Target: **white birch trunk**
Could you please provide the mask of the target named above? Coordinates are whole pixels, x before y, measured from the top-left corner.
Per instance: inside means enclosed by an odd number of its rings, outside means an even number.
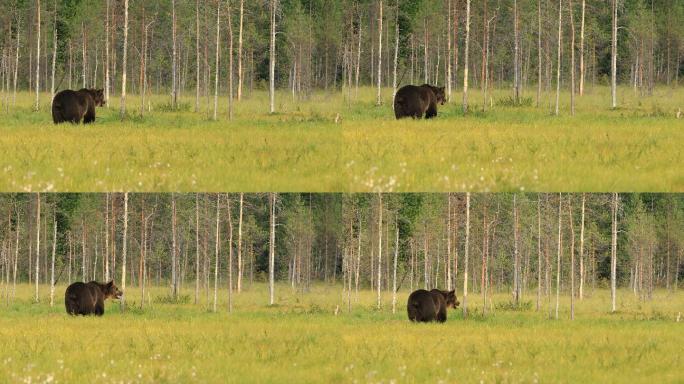
[[[470,228],[470,191],[466,195],[466,230],[465,239],[464,262],[464,272],[463,295],[463,311],[464,317],[467,317],[467,306],[468,284],[469,258],[469,250]],[[468,0],[468,7],[470,0]]]
[[[218,275],[219,267],[220,239],[220,233],[219,229],[220,217],[220,194],[217,194],[216,201],[216,220],[215,243],[215,257],[214,280],[214,285],[213,308],[213,312],[217,312],[218,288]]]
[[[399,1],[397,0],[396,8],[395,31],[395,44],[394,49],[393,72],[393,102],[395,96],[397,92],[398,83],[397,74],[398,63],[399,47],[400,31],[399,24]]]
[[[178,61],[176,27],[176,0],[172,0],[172,108],[174,111],[177,107],[178,88],[178,75],[177,71],[178,65]]]
[[[562,0],[559,0],[559,7],[558,30],[558,35],[557,58],[557,87],[556,92],[555,115],[559,115],[560,91],[561,69],[561,61],[562,57],[561,53],[562,43]]]
[[[238,270],[237,281],[237,285],[236,287],[237,293],[240,293],[242,288],[243,262],[242,259],[242,235],[243,213],[243,209],[244,193],[240,193],[239,217],[238,228],[238,233],[237,256],[237,266]]]
[[[123,27],[124,35],[123,47],[122,64],[122,79],[121,98],[120,115],[121,119],[124,119],[126,114],[126,87],[127,65],[128,32],[128,0],[124,0],[124,29]]]
[[[269,304],[272,305],[274,304],[274,299],[275,289],[274,280],[275,246],[275,212],[276,194],[271,192],[270,197],[270,224],[269,247]]]
[[[39,268],[40,264],[39,260],[40,254],[40,219],[41,203],[40,194],[38,191],[37,195],[36,216],[36,245],[35,252],[36,250],[35,259],[35,295],[34,299],[37,304],[39,301]]]
[[[585,225],[585,205],[586,195],[582,193],[581,219],[580,236],[579,266],[580,270],[579,273],[580,275],[578,296],[579,300],[583,300],[584,292],[584,277],[585,273],[584,258],[584,247]]]
[[[612,230],[611,253],[611,311],[614,312],[616,311],[616,279],[617,257],[617,221],[618,199],[618,193],[613,193],[612,204]]]
[[[50,282],[51,280],[50,289],[50,307],[54,306],[55,277],[55,262],[57,229],[56,216],[53,211],[53,238],[51,258],[51,277]]]
[[[217,3],[216,32],[216,43],[215,66],[214,103],[213,120],[217,121],[218,107],[219,78],[220,70],[219,66],[220,60],[220,7],[221,3],[219,0]]]
[[[582,0],[581,20],[580,33],[580,59],[579,68],[580,72],[579,77],[579,95],[582,96],[584,95],[585,71],[584,49],[585,45],[585,18],[586,4],[586,0]],[[580,284],[580,299],[582,299],[581,288]]]
[[[464,114],[468,112],[468,94],[469,60],[469,50],[470,28],[470,8],[471,0],[466,0],[466,29],[464,59],[464,69],[463,92],[463,99],[462,108]],[[464,291],[464,315],[467,315],[467,311],[465,305],[465,295],[468,293]],[[464,288],[467,288],[467,283],[464,283]],[[467,272],[467,265],[465,269]]]
[[[376,105],[378,106],[382,105],[382,89],[381,91],[382,83],[382,44],[383,22],[383,1],[381,0],[379,1],[378,36],[378,55],[377,82],[377,96]]]
[[[275,77],[276,43],[276,16],[278,1],[276,0],[270,0],[270,15],[271,21],[269,57],[269,101],[270,113],[275,113]]]
[[[540,102],[542,90],[542,26],[541,3],[542,0],[537,0],[538,12],[538,34],[537,38],[538,60],[538,74],[537,78],[538,82],[537,87],[537,100],[536,104],[538,108],[540,106]]]
[[[228,261],[228,313],[232,312],[232,303],[233,281],[233,227],[231,209],[230,198],[226,195],[227,215],[229,236],[228,245],[229,256]]]
[[[381,265],[382,259],[382,219],[383,212],[382,193],[378,193],[378,238],[377,275],[377,282],[376,286],[377,292],[377,309],[381,309],[381,288],[382,269]]]
[[[199,112],[200,96],[200,31],[199,8],[199,0],[196,0],[196,9],[195,28],[196,26],[195,34],[196,40],[195,38],[196,68],[196,89],[195,112]],[[197,303],[197,296],[195,300]]]
[[[228,114],[229,120],[233,120],[233,82],[234,78],[233,69],[234,66],[233,51],[234,50],[233,43],[232,14],[231,10],[230,1],[228,1],[227,8],[227,15],[228,33],[229,59],[228,70],[229,74],[228,91]]]
[[[399,221],[397,215],[395,226],[396,224],[396,230],[395,245],[393,267],[393,286],[392,290],[393,294],[392,303],[392,314],[396,313],[397,291],[397,270],[399,247],[399,226],[398,228]]]
[[[611,0],[612,10],[612,28],[611,51],[611,104],[612,108],[617,108],[617,14],[618,0]]]
[[[126,282],[127,250],[127,241],[128,219],[128,191],[124,195],[124,222],[122,243],[122,263],[121,286],[121,291],[123,292],[121,296],[120,302],[121,312],[125,311],[125,300]],[[125,6],[127,7],[128,0],[125,0]]]
[[[559,194],[558,219],[558,244],[557,259],[556,282],[556,297],[555,314],[555,318],[558,319],[559,317],[559,305],[560,289],[561,267],[562,245],[562,194]]]
[[[109,109],[110,85],[110,22],[110,18],[109,14],[110,8],[110,0],[106,0],[106,13],[105,36],[105,96],[105,103]],[[107,269],[106,276],[107,282],[109,278],[108,270]]]
[[[239,32],[238,41],[238,77],[237,98],[238,102],[242,100],[243,76],[243,33],[244,11],[244,0],[240,0]],[[237,292],[240,292],[241,277],[239,273],[238,278],[238,283]],[[240,266],[238,266],[239,272],[240,270]]]
[[[55,95],[55,78],[56,68],[57,46],[57,31],[56,27],[57,19],[57,4],[56,0],[54,2],[54,10],[55,16],[54,14],[53,33],[53,50],[52,54],[51,77],[51,102]]]
[[[40,68],[41,36],[41,5],[40,0],[36,0],[36,27],[37,31],[36,44],[36,57],[35,86],[35,94],[34,111],[40,111],[40,86],[39,88],[40,80]]]
[[[195,296],[194,303],[198,304],[199,300],[200,278],[200,257],[199,234],[199,194],[195,194],[195,227],[196,231],[195,242],[196,247],[195,251],[196,257],[195,264]]]

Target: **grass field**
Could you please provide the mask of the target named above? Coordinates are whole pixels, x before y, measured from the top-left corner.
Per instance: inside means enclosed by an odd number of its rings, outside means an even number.
[[[569,94],[563,94],[561,117],[552,116],[552,95],[545,95],[542,107],[536,108],[532,99],[524,106],[505,106],[510,91],[496,91],[486,112],[482,112],[482,96],[475,90],[471,96],[471,113],[464,118],[460,109],[461,93],[454,94],[454,103],[441,108],[439,118],[432,121],[394,121],[392,114],[390,89],[385,91],[385,106],[375,107],[373,89],[365,88],[349,102],[341,92],[334,94],[317,93],[297,103],[285,91],[277,96],[277,114],[267,114],[267,94],[258,91],[235,106],[235,120],[227,121],[227,99],[220,99],[221,112],[217,123],[208,119],[203,98],[201,113],[194,113],[194,98],[188,94],[183,100],[180,111],[168,111],[168,96],[154,96],[145,118],[139,118],[139,99],[132,95],[128,103],[131,116],[123,123],[118,118],[118,99],[113,96],[111,109],[98,109],[98,123],[88,126],[52,125],[47,94],[42,97],[42,112],[31,113],[32,96],[26,92],[18,95],[17,106],[0,105],[0,191],[44,190],[59,191],[308,191],[315,192],[346,191],[448,191],[459,190],[486,191],[684,191],[683,153],[684,119],[675,119],[676,110],[684,107],[684,89],[658,89],[652,97],[638,98],[628,87],[619,91],[620,109],[610,110],[608,88],[596,88],[577,100],[577,115],[569,115]]]
[[[559,320],[548,320],[548,303],[540,314],[534,310],[536,294],[530,291],[524,299],[531,302],[525,310],[505,309],[509,296],[501,294],[494,297],[495,312],[482,317],[480,295],[469,295],[471,315],[464,321],[460,310],[451,312],[446,324],[411,324],[406,320],[405,309],[406,291],[400,294],[397,314],[391,314],[390,294],[384,293],[384,310],[374,310],[374,292],[362,291],[349,314],[340,287],[319,285],[306,294],[301,294],[284,285],[277,287],[277,306],[267,306],[267,286],[259,283],[236,297],[232,314],[226,311],[226,291],[220,292],[219,313],[212,313],[206,304],[192,305],[192,287],[186,288],[187,304],[164,304],[159,298],[167,294],[166,288],[155,288],[150,296],[152,304],[140,310],[139,291],[134,287],[127,291],[129,310],[121,315],[118,303],[109,303],[104,317],[72,318],[65,314],[63,303],[63,286],[57,288],[56,305],[52,309],[48,303],[48,287],[41,287],[41,304],[32,303],[33,287],[19,285],[16,302],[5,307],[4,296],[0,309],[0,382],[53,383],[86,382],[120,383],[221,382],[383,382],[572,382],[681,383],[684,379],[683,366],[684,322],[676,322],[677,313],[684,312],[684,293],[656,292],[652,301],[640,302],[627,290],[619,291],[618,313],[609,314],[609,291],[600,289],[576,306],[576,320],[570,321],[568,297],[562,300]]]

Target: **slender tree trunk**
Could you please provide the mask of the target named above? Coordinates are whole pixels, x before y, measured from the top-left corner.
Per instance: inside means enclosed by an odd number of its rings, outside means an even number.
[[[469,51],[470,29],[470,10],[471,0],[466,0],[466,31],[464,53],[464,69],[463,92],[463,101],[462,108],[464,114],[468,112],[468,84],[469,62]],[[467,295],[465,288],[467,288],[467,283],[464,283],[464,316],[468,314],[465,306],[465,295]],[[467,271],[467,266],[465,270]]]
[[[234,51],[233,42],[232,14],[231,10],[230,1],[228,1],[227,10],[228,38],[229,53],[228,51],[229,58],[228,73],[229,71],[228,94],[228,114],[229,120],[233,120],[233,81],[234,77],[233,70],[234,65],[233,52]]]
[[[270,109],[270,113],[275,113],[275,83],[276,49],[276,17],[278,2],[277,0],[270,0],[270,16],[271,20],[270,43],[269,66],[269,91]]]
[[[399,47],[400,34],[399,19],[399,0],[396,0],[396,7],[395,30],[395,43],[394,50],[393,73],[393,102],[395,96],[397,92],[398,83],[397,74],[398,63]]]
[[[612,108],[617,108],[617,14],[618,0],[611,0],[612,12],[612,28],[611,51],[611,97],[612,101],[611,104]]]
[[[50,306],[52,307],[54,304],[55,278],[55,258],[56,250],[57,234],[56,209],[56,204],[53,210],[53,239],[52,246],[51,263],[50,294]]]
[[[274,304],[275,287],[274,281],[275,255],[275,222],[276,218],[275,215],[276,193],[270,193],[269,199],[270,201],[270,224],[269,247],[269,304],[272,305]]]
[[[569,224],[571,232],[571,242],[570,251],[571,259],[570,263],[571,267],[570,271],[571,291],[570,295],[571,307],[571,320],[574,320],[575,291],[575,236],[573,212],[571,201],[571,197],[569,197],[568,207],[569,215]]]
[[[176,111],[178,99],[178,75],[177,71],[178,65],[178,54],[177,50],[178,46],[177,42],[176,27],[177,23],[176,18],[176,0],[172,0],[172,42],[172,109]]]
[[[575,24],[574,19],[573,4],[572,0],[569,0],[569,13],[571,29],[571,42],[570,46],[571,58],[571,94],[571,115],[574,116],[575,114],[575,85],[576,81],[575,79],[576,75],[575,62]]]
[[[362,21],[361,16],[359,13],[358,33],[358,37],[357,35],[358,40],[357,51],[356,65],[355,78],[355,95],[358,99],[359,87],[360,76],[361,58],[362,34]]]
[[[455,286],[455,279],[452,278],[452,214],[452,197],[450,192],[447,195],[447,254],[446,269],[447,273],[446,282],[446,290],[452,290],[452,287]]]
[[[41,4],[40,0],[36,0],[36,31],[37,35],[36,40],[36,58],[35,81],[35,94],[34,111],[40,111],[40,71],[41,35]]]
[[[399,249],[399,221],[397,216],[395,222],[396,227],[395,248],[394,252],[393,273],[393,284],[392,293],[393,291],[392,308],[393,314],[396,313],[397,291],[397,269]]]
[[[447,56],[446,60],[447,66],[447,77],[446,81],[447,93],[447,100],[450,104],[452,101],[453,73],[452,64],[453,53],[452,32],[452,0],[448,0],[447,3]],[[450,290],[450,280],[447,284],[447,289]]]
[[[110,89],[111,88],[110,83],[110,18],[109,14],[110,10],[110,0],[106,0],[106,12],[105,35],[105,61],[104,65],[105,67],[105,101],[108,109],[109,105]],[[108,273],[106,279],[108,281]]]
[[[229,236],[228,245],[229,256],[228,261],[228,313],[232,312],[232,302],[233,280],[233,228],[231,208],[230,202],[230,198],[228,196],[226,197],[228,228],[228,238]]]
[[[536,309],[539,313],[541,306],[541,292],[542,288],[541,279],[542,252],[541,247],[541,195],[538,195],[537,208],[537,249],[538,253],[537,274],[537,298]]]
[[[195,33],[196,37],[195,41],[196,65],[196,93],[195,108],[195,112],[199,112],[200,96],[200,30],[199,7],[199,0],[196,0],[196,12],[195,25],[196,29]],[[197,303],[197,294],[195,299]]]
[[[537,37],[538,61],[538,74],[537,78],[538,82],[537,87],[537,100],[536,104],[539,108],[541,99],[542,87],[542,21],[541,4],[542,0],[537,0],[538,14],[538,33]]]
[[[243,77],[243,33],[244,11],[244,0],[240,0],[239,30],[238,39],[238,77],[237,98],[238,102],[242,100]],[[238,282],[237,291],[239,294],[241,287],[241,268],[238,264]],[[238,253],[238,259],[240,259],[240,253]]]
[[[120,307],[122,312],[126,311],[125,310],[125,303],[126,281],[127,250],[127,242],[128,220],[128,191],[124,195],[124,222],[122,243],[122,264],[121,285],[121,289],[122,293],[120,301]],[[125,0],[125,7],[127,8],[128,0]],[[128,24],[126,19],[125,24]],[[125,10],[126,14],[127,14],[127,9]],[[123,71],[125,72],[125,68]],[[125,18],[127,19],[126,15]]]
[[[555,318],[558,319],[559,317],[559,307],[560,291],[561,269],[562,245],[562,194],[559,194],[558,220],[558,249],[557,258],[556,281],[556,295]]]
[[[555,115],[557,116],[559,115],[560,93],[561,70],[562,48],[562,0],[559,0],[559,7],[558,30],[558,37],[557,60],[557,85],[556,94]]]
[[[237,257],[237,266],[238,270],[237,281],[237,293],[240,293],[242,289],[243,261],[242,260],[242,240],[243,227],[242,229],[243,221],[243,209],[244,193],[240,193],[239,213],[238,232]]]
[[[613,193],[612,200],[612,225],[611,258],[611,311],[614,312],[616,311],[616,279],[617,257],[617,221],[618,199],[618,193]]]
[[[87,41],[84,22],[82,20],[82,71],[81,75],[82,79],[82,87],[87,89],[87,51],[86,53],[87,47]]]
[[[584,293],[584,289],[585,267],[584,262],[585,222],[585,206],[586,196],[583,192],[582,197],[581,216],[580,239],[579,264],[579,289],[578,294],[579,300],[583,300]]]
[[[220,233],[219,229],[220,217],[220,194],[216,194],[216,220],[215,243],[215,257],[214,280],[214,287],[213,308],[213,312],[217,312],[217,302],[218,298],[217,294],[218,290],[219,263],[220,243]]]
[[[177,261],[178,257],[177,234],[177,230],[176,199],[175,194],[172,194],[172,256],[172,260],[171,293],[172,298],[176,301],[178,293],[177,289],[178,273],[177,267],[178,263]]]
[[[57,4],[56,0],[54,0],[54,11],[53,34],[53,50],[52,55],[51,78],[51,102],[55,95],[55,77],[56,69],[57,47],[57,27],[56,29],[57,21]]]
[[[36,245],[35,252],[36,250],[35,267],[35,295],[34,299],[37,304],[39,301],[39,285],[40,247],[40,230],[41,208],[41,204],[40,193],[37,193],[36,198]]]
[[[195,275],[195,296],[194,303],[198,304],[199,300],[200,278],[200,257],[199,234],[199,194],[195,194],[195,230],[196,234],[195,239],[195,243],[196,247],[195,252],[196,256]]]
[[[471,196],[469,191],[466,195],[466,231],[465,238],[464,261],[464,272],[463,295],[463,311],[464,317],[467,317],[467,303],[468,287],[469,253],[470,224],[470,200]],[[470,0],[467,0],[469,8]],[[468,12],[469,15],[469,9]]]
[[[381,266],[382,258],[382,232],[383,210],[382,193],[378,193],[378,238],[377,279],[376,290],[377,288],[377,309],[381,309],[381,302],[382,270]]]
[[[377,94],[376,105],[378,106],[382,105],[382,48],[382,44],[383,36],[382,38],[383,28],[383,0],[379,0],[378,35],[378,55],[377,82]]]
[[[520,42],[518,22],[518,11],[517,0],[514,0],[514,13],[513,17],[514,27],[514,100],[517,105],[520,101]]]
[[[121,119],[124,119],[126,114],[126,87],[127,65],[128,34],[128,0],[124,0],[124,38],[123,45],[122,68],[122,81],[121,98],[120,115]]]
[[[221,1],[217,0],[217,7],[216,30],[216,51],[215,66],[214,103],[213,120],[217,121],[218,107],[219,80],[220,69],[219,67],[220,59],[220,9]]]
[[[580,72],[579,77],[579,95],[582,96],[584,95],[585,71],[584,49],[585,45],[585,18],[586,4],[586,0],[582,0],[581,18],[580,35],[580,59],[579,68]],[[580,292],[580,299],[582,299],[581,290]]]

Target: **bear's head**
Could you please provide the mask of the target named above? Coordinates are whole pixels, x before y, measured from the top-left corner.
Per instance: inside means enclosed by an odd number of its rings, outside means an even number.
[[[445,87],[433,87],[433,91],[435,94],[437,103],[443,105],[447,102],[446,101]]]
[[[91,95],[94,101],[96,106],[101,107],[105,105],[104,89],[92,89],[88,91]]]
[[[455,290],[450,290],[452,291],[447,291],[443,292],[447,305],[447,307],[451,306],[452,308],[456,309],[460,303],[457,299],[455,292]]]
[[[105,299],[111,298],[120,299],[123,294],[114,283],[115,282],[111,281],[110,282],[104,285],[104,291]]]

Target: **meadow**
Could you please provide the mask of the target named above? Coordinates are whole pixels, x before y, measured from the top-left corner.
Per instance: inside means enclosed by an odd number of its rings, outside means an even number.
[[[560,116],[553,116],[553,95],[545,93],[538,109],[531,88],[519,106],[511,106],[509,90],[495,90],[484,111],[481,93],[472,91],[470,114],[463,116],[460,105],[461,93],[455,93],[453,102],[440,108],[440,116],[432,121],[393,120],[390,89],[384,91],[385,105],[376,108],[374,90],[365,87],[358,92],[314,93],[304,100],[295,100],[287,91],[278,94],[275,114],[268,114],[267,93],[257,90],[235,106],[234,120],[227,120],[227,99],[221,97],[218,121],[211,121],[208,100],[202,98],[201,111],[194,113],[194,96],[184,94],[178,111],[169,110],[169,96],[153,96],[140,117],[140,100],[134,95],[128,98],[129,116],[124,122],[119,121],[119,99],[112,96],[111,107],[98,109],[98,121],[90,126],[52,125],[49,109],[49,95],[43,95],[41,112],[30,112],[34,96],[21,92],[13,106],[11,96],[0,98],[0,191],[219,191],[305,191],[316,192],[345,191],[568,191],[684,191],[684,173],[678,164],[683,164],[684,120],[675,118],[677,110],[684,107],[684,89],[658,88],[652,96],[639,97],[627,86],[619,90],[620,108],[609,109],[609,88],[596,86],[577,99],[576,116],[569,115],[569,92],[562,95]]]
[[[560,117],[553,116],[552,95],[545,94],[539,109],[530,90],[522,106],[509,106],[510,91],[496,90],[483,113],[481,95],[476,91],[471,92],[471,112],[464,117],[460,108],[461,93],[455,93],[453,103],[441,107],[439,117],[432,121],[394,121],[391,105],[391,90],[385,90],[385,106],[375,107],[373,90],[367,87],[356,92],[316,93],[305,100],[295,101],[286,91],[277,95],[277,114],[267,114],[267,93],[257,91],[236,105],[233,121],[227,119],[227,99],[220,99],[219,121],[211,121],[206,98],[202,100],[200,113],[194,113],[194,98],[186,93],[178,111],[169,111],[169,96],[155,96],[147,103],[144,117],[139,117],[140,99],[129,97],[129,117],[122,123],[118,115],[119,98],[111,97],[111,107],[98,109],[98,121],[90,126],[52,125],[49,109],[49,95],[42,95],[42,112],[31,112],[32,95],[20,92],[14,107],[11,96],[2,98],[0,132],[0,191],[241,191],[433,191],[469,190],[474,191],[684,191],[684,174],[676,164],[683,164],[684,119],[675,119],[676,111],[684,106],[684,89],[658,88],[652,97],[638,97],[629,87],[619,91],[620,108],[613,110],[608,107],[608,88],[594,88],[577,100],[576,116],[569,114],[569,94],[563,94]]]
[[[674,383],[683,381],[684,319],[677,320],[684,310],[684,292],[656,291],[651,301],[639,301],[629,290],[618,291],[618,312],[609,313],[609,290],[598,289],[576,305],[576,320],[569,320],[569,297],[562,297],[559,320],[548,318],[556,299],[544,300],[541,312],[535,311],[536,291],[526,292],[521,309],[511,308],[509,294],[494,294],[492,311],[483,316],[480,294],[469,295],[469,317],[464,319],[461,310],[451,310],[445,324],[413,324],[407,321],[405,311],[406,289],[400,291],[396,314],[391,312],[391,294],[383,292],[383,310],[375,310],[375,293],[367,290],[352,294],[352,308],[350,313],[341,286],[320,284],[304,294],[284,284],[277,287],[275,306],[268,306],[267,285],[258,282],[233,297],[233,312],[227,312],[227,290],[220,290],[218,312],[211,312],[212,292],[201,291],[199,304],[193,305],[194,287],[186,286],[178,303],[169,303],[167,287],[152,288],[141,310],[139,288],[128,288],[127,311],[122,314],[117,302],[108,302],[104,317],[68,317],[63,308],[64,286],[57,286],[55,307],[49,307],[48,286],[40,286],[40,303],[33,303],[33,286],[18,285],[16,300],[6,304],[4,287],[0,311],[0,382],[63,383],[71,382],[138,383],[205,382],[305,382],[338,383],[357,382],[389,383],[410,382],[585,382]]]

